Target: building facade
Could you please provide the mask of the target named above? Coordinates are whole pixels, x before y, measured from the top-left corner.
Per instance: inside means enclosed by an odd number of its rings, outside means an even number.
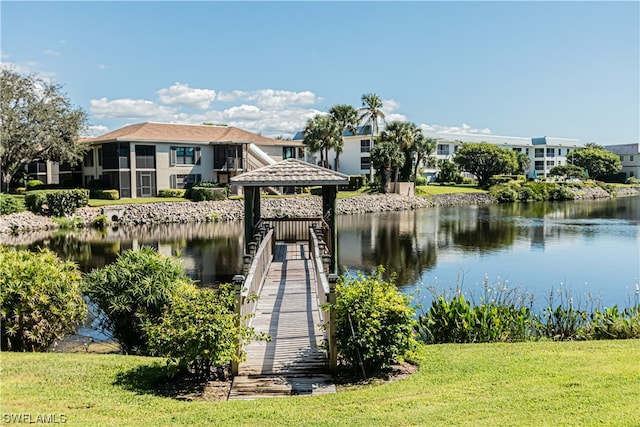
[[[625,174],[626,179],[634,177],[640,180],[640,143],[634,143],[630,144],[621,144],[604,146],[605,149],[619,156],[622,166],[621,172]]]
[[[230,177],[271,163],[291,155],[298,156],[304,152],[302,144],[291,141],[284,141],[268,138],[230,126],[196,125],[145,122],[124,127],[96,138],[87,138],[81,141],[89,146],[82,165],[83,182],[85,186],[97,180],[104,189],[117,189],[123,198],[154,197],[160,189],[181,188],[199,182],[229,183]],[[267,154],[259,147],[265,147],[273,156]]]

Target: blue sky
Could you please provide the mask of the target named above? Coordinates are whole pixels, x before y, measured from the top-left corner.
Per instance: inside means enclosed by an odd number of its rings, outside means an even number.
[[[0,2],[2,66],[24,73],[37,73],[61,85],[73,104],[87,110],[94,136],[133,123],[148,121],[192,123],[225,123],[270,136],[289,136],[303,127],[307,119],[337,104],[361,105],[361,95],[374,92],[383,99],[387,119],[411,120],[428,131],[461,132],[530,137],[547,136],[574,138],[603,145],[640,142],[640,2],[241,2],[57,2],[5,1]]]

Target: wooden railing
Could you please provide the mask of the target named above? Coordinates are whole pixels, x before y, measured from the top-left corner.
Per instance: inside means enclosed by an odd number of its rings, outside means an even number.
[[[233,280],[235,288],[235,312],[237,315],[237,321],[244,325],[249,325],[256,309],[258,297],[273,259],[274,247],[275,247],[274,230],[267,226],[262,226],[258,232],[254,235],[253,241],[249,245],[250,253],[243,256],[244,274],[234,276]],[[241,354],[243,344],[239,335],[237,341],[237,356]],[[238,375],[239,367],[237,361],[232,361],[232,371],[234,375]]]
[[[309,240],[309,227],[326,227],[326,224],[321,217],[302,217],[298,218],[263,218],[262,221],[274,228],[276,241],[284,241],[288,242],[307,241]]]
[[[329,274],[330,270],[331,255],[328,253],[326,244],[322,239],[322,230],[311,226],[309,228],[309,247],[310,257],[315,271],[316,291],[322,324],[325,332],[325,338],[327,342],[330,370],[335,371],[337,367],[337,346],[335,336],[335,312],[333,306],[336,302],[336,297],[335,288],[337,280],[337,275],[333,274]]]

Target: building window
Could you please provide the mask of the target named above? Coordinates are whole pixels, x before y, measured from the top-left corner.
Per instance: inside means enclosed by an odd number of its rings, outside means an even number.
[[[535,161],[535,170],[539,170],[540,171],[544,170],[544,161]]]
[[[125,142],[116,142],[103,145],[102,150],[103,161],[105,169],[117,170],[118,169],[129,169],[129,143]]]
[[[624,160],[624,156],[622,155],[620,155],[619,158],[622,163]]]
[[[98,162],[98,166],[102,166],[102,148],[98,148],[97,152]]]
[[[295,155],[295,147],[283,147],[283,153],[282,158],[284,159],[293,158],[297,157]]]
[[[526,148],[525,151],[526,154],[529,155],[529,148]]]
[[[522,152],[522,148],[518,147],[514,147],[513,150],[515,152]]]
[[[241,145],[216,145],[214,148],[214,169],[219,170],[235,170],[243,168],[243,149]]]
[[[371,170],[371,158],[369,157],[361,157],[361,164],[360,169],[363,170]]]
[[[632,155],[629,156],[629,161],[634,161],[634,156]]]
[[[536,157],[544,157],[544,149],[542,148],[535,148],[534,155]]]
[[[85,186],[89,186],[90,183],[94,180],[94,176],[92,175],[85,175],[84,178],[84,184]]]
[[[370,139],[362,139],[364,140],[360,140],[360,152],[362,153],[366,153],[370,152],[371,148],[371,143]]]
[[[183,189],[192,186],[196,183],[201,182],[201,174],[177,174],[170,176],[170,188]]]
[[[93,167],[94,165],[94,160],[93,149],[89,149],[84,155],[83,160],[83,166],[86,167]]]
[[[200,163],[200,147],[171,147],[170,165],[195,165]]]
[[[550,167],[554,167],[555,165],[555,161],[553,160],[547,160],[546,164],[548,168]]]
[[[555,157],[555,149],[553,148],[547,148],[546,151],[546,156],[549,157]]]
[[[445,156],[449,155],[449,145],[447,144],[438,144],[437,147],[437,155],[441,155]]]
[[[149,145],[135,145],[136,161],[136,167],[141,169],[145,168],[150,169],[155,169],[155,146]]]

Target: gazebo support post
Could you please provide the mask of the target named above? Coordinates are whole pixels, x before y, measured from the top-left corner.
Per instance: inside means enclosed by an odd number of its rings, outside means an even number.
[[[246,186],[244,189],[244,207],[245,221],[244,225],[245,249],[245,253],[249,253],[249,244],[253,239],[255,224],[261,219],[260,202],[260,187]]]
[[[329,227],[329,237],[327,241],[329,252],[331,255],[331,260],[329,268],[331,274],[337,272],[337,258],[338,260],[337,252],[338,248],[337,241],[336,214],[337,185],[331,186],[323,186],[322,197],[323,216],[325,219]]]

